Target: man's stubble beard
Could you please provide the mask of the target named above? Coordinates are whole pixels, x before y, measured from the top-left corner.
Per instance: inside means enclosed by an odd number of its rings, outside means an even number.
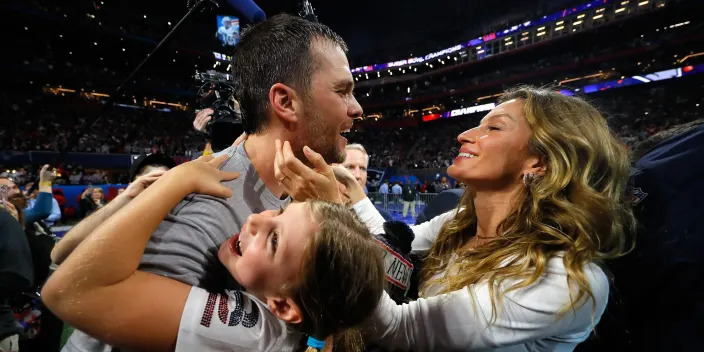
[[[312,107],[312,102],[306,102],[305,115],[306,120],[303,131],[304,135],[299,135],[296,139],[296,143],[292,144],[292,148],[296,157],[307,165],[311,166],[302,149],[306,145],[316,152],[322,155],[324,159],[328,164],[344,162],[346,154],[344,149],[339,149],[337,143],[337,136],[339,136],[339,130],[338,126],[327,126],[325,118]]]

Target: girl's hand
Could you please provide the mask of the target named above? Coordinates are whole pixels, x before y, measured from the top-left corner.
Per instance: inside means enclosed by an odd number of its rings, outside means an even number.
[[[179,183],[186,183],[189,192],[214,196],[224,198],[228,198],[232,196],[232,190],[221,183],[223,181],[227,181],[232,180],[238,177],[241,173],[224,171],[218,169],[228,160],[228,155],[222,155],[216,158],[211,155],[206,156],[202,156],[196,160],[182,164],[169,171],[164,177],[171,175],[171,179]]]

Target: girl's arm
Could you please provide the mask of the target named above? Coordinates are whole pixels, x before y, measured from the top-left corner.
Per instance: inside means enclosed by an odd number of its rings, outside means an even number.
[[[188,194],[194,192],[227,198],[231,196],[231,190],[222,185],[219,181],[234,179],[238,174],[216,169],[227,159],[227,155],[216,159],[209,156],[179,166],[168,172],[126,207],[121,209],[100,226],[78,246],[46,283],[42,292],[43,301],[55,314],[73,326],[107,343],[143,350],[173,350],[184,305],[191,287],[171,279],[137,271],[138,265],[147,242],[152,232],[172,208]]]

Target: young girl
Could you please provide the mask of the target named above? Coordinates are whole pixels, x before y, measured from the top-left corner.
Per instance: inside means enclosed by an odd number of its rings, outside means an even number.
[[[378,247],[363,224],[348,210],[341,206],[319,201],[291,204],[278,212],[269,211],[251,216],[238,234],[220,246],[218,256],[222,264],[247,291],[243,292],[210,293],[168,278],[137,271],[139,261],[150,234],[169,210],[188,194],[194,192],[223,197],[231,197],[231,191],[219,183],[238,175],[216,170],[227,156],[214,159],[208,156],[172,169],[135,199],[129,207],[123,208],[82,242],[52,276],[42,291],[44,301],[57,315],[76,328],[112,345],[151,351],[171,350],[184,351],[232,350],[291,351],[310,337],[309,346],[319,348],[328,336],[335,335],[335,344],[343,350],[350,346],[351,339],[342,333],[362,322],[373,310],[383,290],[384,275]]]
[[[599,265],[628,249],[634,224],[626,191],[629,163],[627,149],[610,133],[605,120],[595,108],[583,100],[544,89],[524,87],[506,92],[498,106],[483,118],[480,125],[457,136],[461,148],[447,174],[468,186],[459,207],[412,228],[415,234],[412,250],[425,256],[421,278],[421,300],[398,306],[385,295],[365,330],[369,340],[392,349],[422,351],[459,351],[476,350],[509,351],[570,351],[589,336],[605,309],[609,293],[609,281]],[[345,182],[356,211],[373,231],[382,227],[383,219],[350,176]],[[290,159],[290,148],[277,149],[278,160]],[[291,190],[304,189],[305,185],[291,184]],[[285,163],[276,166],[284,172],[290,172]]]

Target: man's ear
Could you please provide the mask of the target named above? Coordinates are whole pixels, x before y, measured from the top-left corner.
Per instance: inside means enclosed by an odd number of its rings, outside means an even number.
[[[294,302],[292,298],[274,297],[267,297],[267,304],[270,311],[279,319],[285,322],[293,324],[297,324],[301,322],[303,318],[301,310],[299,306]]]
[[[301,106],[298,101],[298,97],[294,89],[282,83],[276,83],[270,88],[269,95],[269,102],[275,114],[281,123],[286,126],[298,122],[297,110],[300,110]]]

